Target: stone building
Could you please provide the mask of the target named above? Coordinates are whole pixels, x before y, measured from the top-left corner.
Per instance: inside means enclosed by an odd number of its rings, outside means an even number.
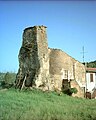
[[[69,82],[71,87],[75,87],[78,89],[78,93],[76,95],[72,95],[75,96],[84,97],[85,79],[85,69],[84,65],[67,54],[61,50],[48,48],[47,37],[46,31],[46,27],[44,26],[33,26],[35,27],[30,27],[25,29],[23,33],[23,40],[22,45],[20,49],[19,56],[19,69],[17,74],[16,83],[16,87],[22,89],[23,85],[24,86],[30,87],[28,86],[34,87],[45,90],[61,90],[63,86],[64,88],[65,86],[65,80],[68,84]]]
[[[66,81],[70,82],[71,88],[72,88],[76,87],[78,91],[79,92],[75,95],[75,93],[73,96],[77,96],[84,97],[85,85],[85,69],[84,65],[70,56],[64,52],[58,49],[50,49],[49,52],[49,70],[51,81],[55,81],[53,82],[54,84],[54,88],[61,89],[63,86],[64,81],[68,80]]]

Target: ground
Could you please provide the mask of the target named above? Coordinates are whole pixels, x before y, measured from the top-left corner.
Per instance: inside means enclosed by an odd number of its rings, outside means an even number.
[[[8,89],[10,90],[4,89],[6,90],[0,90],[0,120],[96,120],[96,101],[95,99],[93,100],[78,98],[74,98],[70,96],[68,96],[64,94],[59,94],[55,92],[43,92],[39,90],[34,90],[21,91],[13,89]]]

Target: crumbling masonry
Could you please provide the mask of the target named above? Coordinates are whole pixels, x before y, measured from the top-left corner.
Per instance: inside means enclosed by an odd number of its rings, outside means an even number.
[[[79,93],[78,91],[77,96],[83,96],[84,91],[85,77],[85,69],[84,65],[79,62],[61,50],[57,49],[49,49],[48,47],[46,30],[46,26],[33,26],[35,27],[30,27],[25,29],[23,35],[23,40],[22,45],[20,49],[19,56],[19,68],[16,79],[16,87],[22,89],[24,86],[29,87],[35,87],[44,90],[57,90],[55,89],[61,90],[62,86],[62,80],[66,80],[66,79],[70,82],[71,80],[71,87],[75,87],[77,86]]]

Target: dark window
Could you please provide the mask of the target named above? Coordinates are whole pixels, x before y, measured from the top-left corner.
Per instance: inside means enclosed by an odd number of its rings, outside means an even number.
[[[93,82],[93,74],[90,74],[90,82]]]

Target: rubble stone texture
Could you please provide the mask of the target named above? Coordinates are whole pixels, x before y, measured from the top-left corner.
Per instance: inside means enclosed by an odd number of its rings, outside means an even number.
[[[25,29],[23,35],[23,41],[19,54],[19,69],[17,74],[16,85],[17,87],[21,88],[23,83],[24,79],[26,79],[25,82],[25,86],[37,86],[35,87],[46,86],[44,85],[48,83],[47,82],[49,74],[49,62],[48,49],[47,38],[46,31],[46,27],[44,26],[33,26],[35,27],[30,27]]]
[[[85,76],[85,69],[84,65],[67,54],[61,50],[48,48],[47,37],[46,31],[46,27],[44,26],[33,26],[35,27],[30,27],[25,29],[23,33],[23,40],[21,48],[19,54],[19,69],[17,74],[16,83],[16,87],[21,89],[23,85],[23,84],[28,87],[30,86],[33,87],[39,88],[43,90],[61,90],[62,88],[62,80],[67,79],[70,83],[71,81],[71,87],[75,87],[77,88],[79,92],[77,94],[78,97],[84,96],[84,92]],[[66,70],[67,72],[67,78],[66,77]]]
[[[54,85],[54,89],[56,89],[60,90],[62,87],[62,80],[64,79],[66,80],[67,78],[70,83],[71,87],[72,88],[76,87],[78,91],[78,93],[73,96],[84,97],[84,86],[82,85],[85,85],[85,66],[78,61],[73,58],[63,51],[58,49],[50,49],[49,52],[49,70],[51,81],[53,81]],[[64,74],[66,74],[65,71],[67,71],[67,76]]]

